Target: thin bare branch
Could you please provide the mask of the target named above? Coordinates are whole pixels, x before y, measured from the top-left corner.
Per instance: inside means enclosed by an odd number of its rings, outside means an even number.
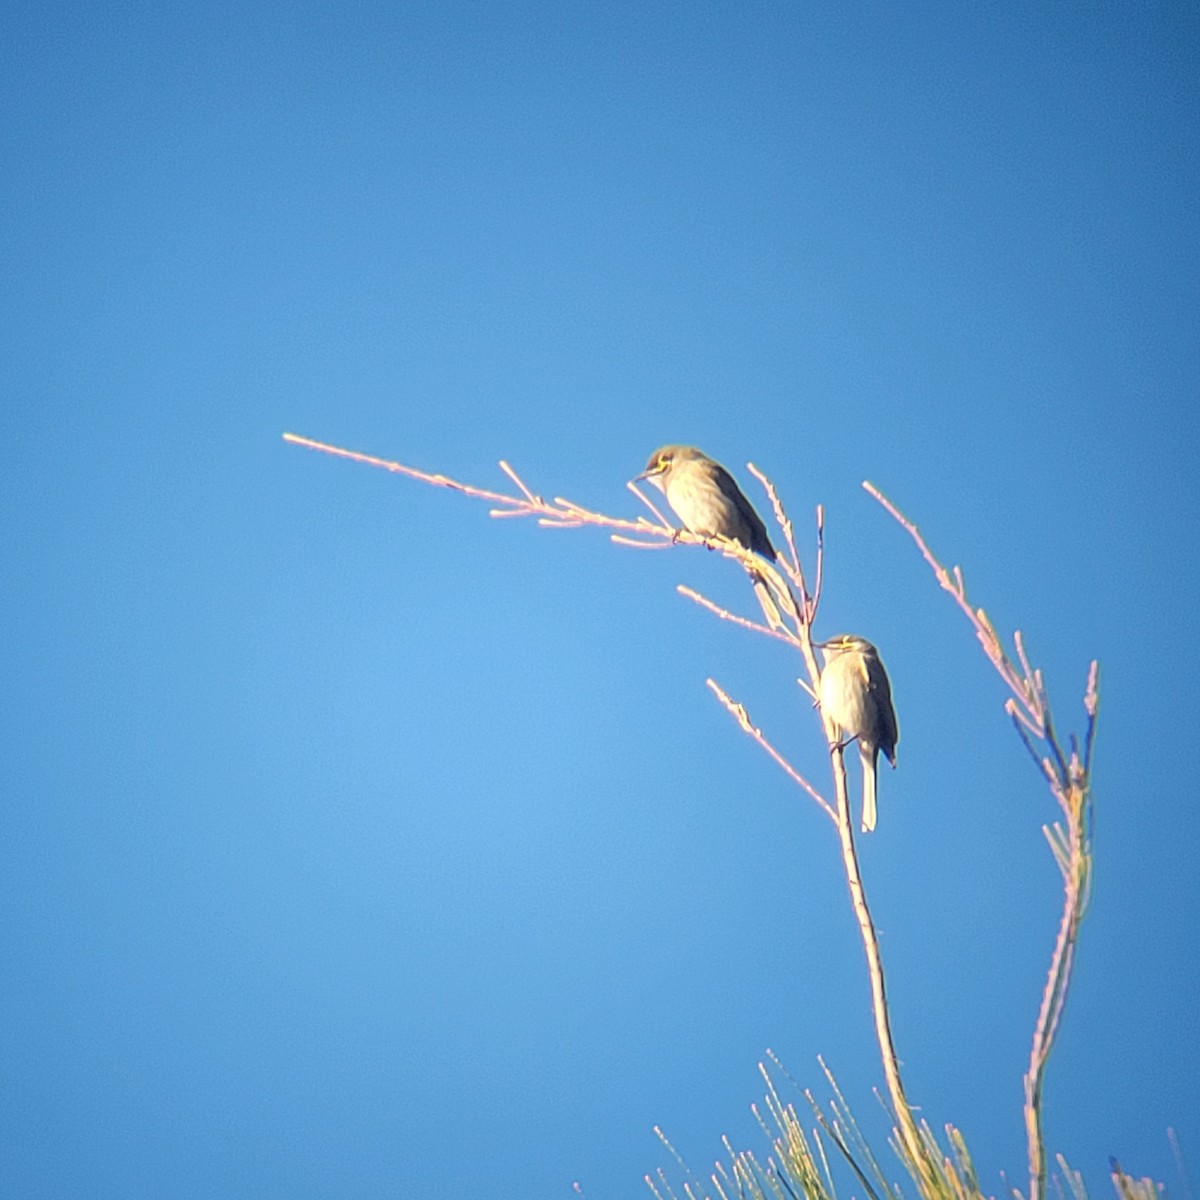
[[[831,820],[837,823],[837,814],[825,798],[773,747],[759,728],[753,725],[744,706],[732,700],[720,685],[710,677],[706,683],[731,715],[737,720],[743,731],[750,735],[787,774],[816,801]]]
[[[916,526],[869,482],[863,486],[911,536],[942,587],[949,592],[973,625],[983,650],[1012,692],[1004,705],[1018,734],[1066,816],[1066,826],[1043,827],[1064,881],[1063,910],[1031,1045],[1029,1065],[1024,1078],[1026,1135],[1029,1164],[1029,1200],[1043,1200],[1046,1182],[1046,1154],[1042,1122],[1042,1103],[1047,1065],[1060,1025],[1072,974],[1079,933],[1090,893],[1092,864],[1090,779],[1091,753],[1098,702],[1098,667],[1092,662],[1084,704],[1089,717],[1082,763],[1072,738],[1073,753],[1068,763],[1055,729],[1042,671],[1031,666],[1020,630],[1012,637],[1019,668],[1008,656],[984,610],[969,605],[962,571],[955,566],[952,579],[931,551]],[[1041,755],[1033,744],[1034,737],[1042,745]]]
[[[459,491],[472,496],[504,504],[520,504],[524,502],[513,497],[472,487],[442,475],[423,472],[396,462],[353,451],[285,432],[282,436],[287,442],[408,476],[431,485]]]
[[[635,521],[610,517],[584,508],[569,501],[546,502],[525,485],[507,463],[502,463],[502,468],[523,493],[518,496],[501,493],[468,485],[444,475],[421,471],[403,464],[324,443],[286,432],[282,438],[289,443],[390,471],[432,485],[456,491],[473,498],[488,501],[497,506],[492,512],[497,516],[520,516],[547,517],[553,522],[594,526],[662,537],[665,541],[678,540],[708,545],[708,541],[672,529],[666,523],[656,527],[642,519]]]
[[[1024,675],[1027,681],[1032,681],[1034,674],[1025,650],[1023,633],[1019,630],[1015,630],[1013,636],[1014,643]]]
[[[1033,736],[1040,740],[1044,737],[1044,728],[1031,717],[1018,703],[1011,695],[1005,701],[1005,710],[1014,720],[1018,720]]]
[[[791,645],[793,641],[792,637],[784,631],[775,629],[730,612],[721,607],[686,585],[677,585],[677,591],[721,619],[726,620],[757,633],[777,639]]]
[[[1043,706],[1045,731],[1044,740],[1052,755],[1055,769],[1054,777],[1061,787],[1065,788],[1069,783],[1069,773],[1066,761],[1059,743],[1048,707]],[[1038,682],[1040,692],[1042,691],[1040,676]]]
[[[800,570],[800,561],[794,544],[792,522],[787,516],[773,483],[752,463],[747,463],[747,468],[764,489],[771,503],[775,519],[783,535],[785,543],[788,549],[792,566],[798,571]]]
[[[528,500],[536,504],[541,502],[541,498],[533,494],[517,474],[504,459],[498,461],[500,467],[518,487]]]
[[[1006,708],[1012,720],[1017,733],[1035,765],[1042,771],[1042,760],[1039,756],[1026,731],[1028,719],[1022,711],[1018,708],[1013,700],[1009,699],[1006,703]],[[1036,736],[1040,736],[1039,731],[1033,730]]]
[[[1099,661],[1093,660],[1090,667],[1085,695],[1084,704],[1088,719],[1084,742],[1083,767],[1086,774],[1090,775],[1092,754],[1093,750],[1099,701]]]
[[[661,526],[671,528],[673,523],[661,512],[653,502],[637,485],[635,481],[627,481],[626,486],[653,514]]]
[[[822,592],[824,567],[824,506],[819,504],[816,509],[816,576],[813,594],[808,614],[808,622],[810,626],[814,623]]]
[[[748,463],[747,468],[764,488],[771,503],[775,520],[781,531],[788,551],[788,558],[778,560],[779,566],[799,592],[802,599],[802,612],[797,614],[798,619],[807,623],[810,600],[801,561],[795,546],[792,523],[786,512],[775,487],[771,480],[755,467],[754,463]]]
[[[884,969],[877,931],[870,909],[857,857],[844,760],[844,749],[836,742],[836,731],[830,719],[822,713],[826,736],[833,750],[832,760],[837,802],[837,825],[845,875],[867,962],[877,1040],[891,1103],[891,1112],[896,1123],[895,1136],[903,1158],[925,1197],[938,1194],[933,1182],[937,1171],[917,1127],[900,1072],[900,1062],[892,1035]]]
[[[1042,830],[1065,880],[1069,878],[1071,872],[1070,855],[1070,849],[1067,837],[1061,825],[1056,823],[1052,825],[1043,825]]]
[[[933,571],[940,585],[951,595],[972,624],[989,659],[1016,699],[1037,719],[1041,716],[1033,709],[1024,680],[1005,652],[999,638],[983,610],[972,608],[966,597],[965,582],[960,568],[954,567],[954,581],[933,553],[915,523],[911,521],[868,480],[861,485],[908,533]]]

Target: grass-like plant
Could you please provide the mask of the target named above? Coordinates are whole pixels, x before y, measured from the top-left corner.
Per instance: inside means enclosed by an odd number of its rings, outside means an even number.
[[[1059,735],[1041,671],[1030,664],[1020,632],[1014,633],[1010,653],[983,609],[969,602],[962,570],[941,565],[914,524],[871,483],[862,486],[906,531],[973,629],[980,646],[1009,692],[1004,708],[1063,817],[1042,829],[1064,880],[1062,909],[1024,1079],[1024,1113],[1028,1159],[1028,1190],[1012,1189],[1018,1200],[1044,1200],[1049,1173],[1042,1118],[1047,1066],[1060,1027],[1092,880],[1092,760],[1099,703],[1098,664],[1092,661],[1083,698],[1086,722],[1082,737]],[[793,527],[772,484],[753,467],[749,468],[767,492],[784,548],[775,567],[725,539],[705,538],[677,529],[633,483],[629,485],[653,516],[630,520],[608,516],[559,497],[548,501],[531,490],[507,463],[499,464],[517,490],[514,494],[493,491],[288,433],[285,441],[387,470],[490,503],[492,517],[530,517],[551,528],[594,526],[610,530],[613,541],[629,546],[659,548],[676,543],[704,545],[753,568],[765,578],[778,609],[764,623],[731,613],[686,586],[680,592],[722,619],[791,645],[804,663],[813,697],[819,694],[820,673],[810,632],[821,602],[824,557],[822,508],[816,510],[812,575],[807,575],[796,547]],[[874,1023],[893,1127],[891,1145],[919,1195],[927,1200],[971,1200],[985,1196],[961,1131],[948,1124],[943,1141],[915,1114],[906,1094],[891,1029],[883,960],[856,851],[844,759],[836,728],[824,713],[821,721],[830,752],[833,801],[789,764],[739,704],[712,678],[707,684],[739,724],[835,824],[850,901],[859,929],[870,983]],[[704,1182],[690,1176],[679,1188],[686,1199],[745,1197],[755,1200],[834,1200],[836,1194],[829,1159],[830,1150],[842,1158],[867,1196],[900,1199],[904,1192],[890,1178],[863,1137],[833,1077],[822,1064],[833,1099],[821,1105],[807,1089],[802,1092],[810,1112],[803,1121],[793,1105],[781,1101],[769,1070],[762,1068],[767,1091],[763,1107],[754,1109],[772,1148],[765,1161],[726,1144],[728,1159]],[[1158,1189],[1149,1179],[1134,1180],[1112,1162],[1112,1178],[1122,1200],[1152,1200]],[[1085,1200],[1081,1177],[1057,1158],[1061,1182],[1076,1200]],[[646,1180],[656,1200],[679,1200],[664,1171]]]

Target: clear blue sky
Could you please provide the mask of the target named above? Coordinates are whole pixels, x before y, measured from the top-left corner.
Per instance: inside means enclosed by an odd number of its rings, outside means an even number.
[[[750,459],[775,478],[803,534],[818,501],[829,510],[824,634],[856,630],[881,645],[901,713],[900,769],[882,777],[880,829],[863,846],[911,1096],[931,1123],[961,1126],[990,1190],[1025,1179],[1020,1080],[1059,909],[1058,875],[1038,828],[1057,815],[1001,713],[1001,688],[911,544],[858,487],[869,477],[912,514],[1002,629],[1023,628],[1067,729],[1078,729],[1088,660],[1103,660],[1095,895],[1047,1097],[1047,1139],[1105,1197],[1107,1157],[1176,1185],[1168,1125],[1200,1168],[1199,893],[1195,749],[1197,404],[1200,399],[1200,24],[1194,4],[438,3],[9,5],[0,42],[0,343],[5,660],[0,751],[0,1194],[15,1197],[565,1197],[577,1179],[590,1200],[643,1195],[642,1174],[670,1161],[650,1131],[658,1123],[700,1172],[721,1154],[719,1135],[763,1152],[750,1110],[767,1047],[818,1091],[823,1053],[874,1138],[883,1136],[865,973],[828,821],[736,729],[702,685],[715,674],[808,774],[824,779],[825,753],[786,652],[713,620],[673,593],[677,581],[744,605],[737,569],[696,549],[639,555],[596,534],[490,521],[482,504],[282,444],[285,429],[498,487],[503,456],[540,491],[632,516],[624,483],[662,441],[697,443],[743,476]]]

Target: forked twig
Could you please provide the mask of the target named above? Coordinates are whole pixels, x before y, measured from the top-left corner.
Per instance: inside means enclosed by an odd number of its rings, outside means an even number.
[[[1009,656],[985,611],[981,608],[973,608],[967,599],[964,577],[960,567],[955,566],[952,573],[945,568],[932,552],[917,526],[869,481],[864,481],[863,487],[906,531],[916,544],[940,584],[952,597],[971,623],[987,656],[1010,690],[1016,702],[1029,718],[1039,737],[1043,736],[1045,715],[1043,704],[1044,695],[1025,655],[1022,637],[1019,632],[1015,635],[1014,642],[1021,665],[1020,670]]]
[[[1011,693],[1004,705],[1022,741],[1045,778],[1066,819],[1066,827],[1043,827],[1064,881],[1063,909],[1032,1040],[1029,1063],[1024,1079],[1025,1118],[1029,1172],[1029,1200],[1042,1200],[1045,1191],[1047,1160],[1042,1119],[1042,1106],[1047,1065],[1059,1030],[1070,984],[1081,925],[1089,900],[1093,859],[1092,838],[1091,760],[1099,702],[1097,661],[1090,664],[1084,704],[1088,718],[1082,761],[1073,738],[1069,754],[1057,736],[1041,670],[1032,666],[1019,630],[1013,637],[1016,662],[1009,656],[985,611],[968,603],[963,573],[957,566],[948,573],[930,549],[916,526],[873,485],[865,481],[863,486],[911,536],[942,587],[949,592],[973,626],[982,648]],[[1042,753],[1034,746],[1034,739],[1041,743]]]
[[[803,610],[799,618],[804,624],[811,625],[819,596],[819,589],[813,597],[809,594],[801,560],[795,545],[792,523],[785,510],[773,482],[752,463],[748,463],[747,468],[764,488],[771,503],[774,516],[788,550],[788,557],[778,559],[780,567],[799,593]],[[820,539],[820,530],[818,526],[818,542]]]

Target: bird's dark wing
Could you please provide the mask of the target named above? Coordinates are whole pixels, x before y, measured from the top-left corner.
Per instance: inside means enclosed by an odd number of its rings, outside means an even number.
[[[746,527],[749,541],[748,549],[770,560],[776,560],[777,554],[770,540],[764,523],[729,472],[719,464],[710,460],[711,476],[722,492],[735,506]]]
[[[898,725],[891,694],[890,681],[882,663],[875,656],[868,656],[867,661],[868,684],[877,709],[879,720],[879,748],[895,766],[895,748],[899,738]]]

